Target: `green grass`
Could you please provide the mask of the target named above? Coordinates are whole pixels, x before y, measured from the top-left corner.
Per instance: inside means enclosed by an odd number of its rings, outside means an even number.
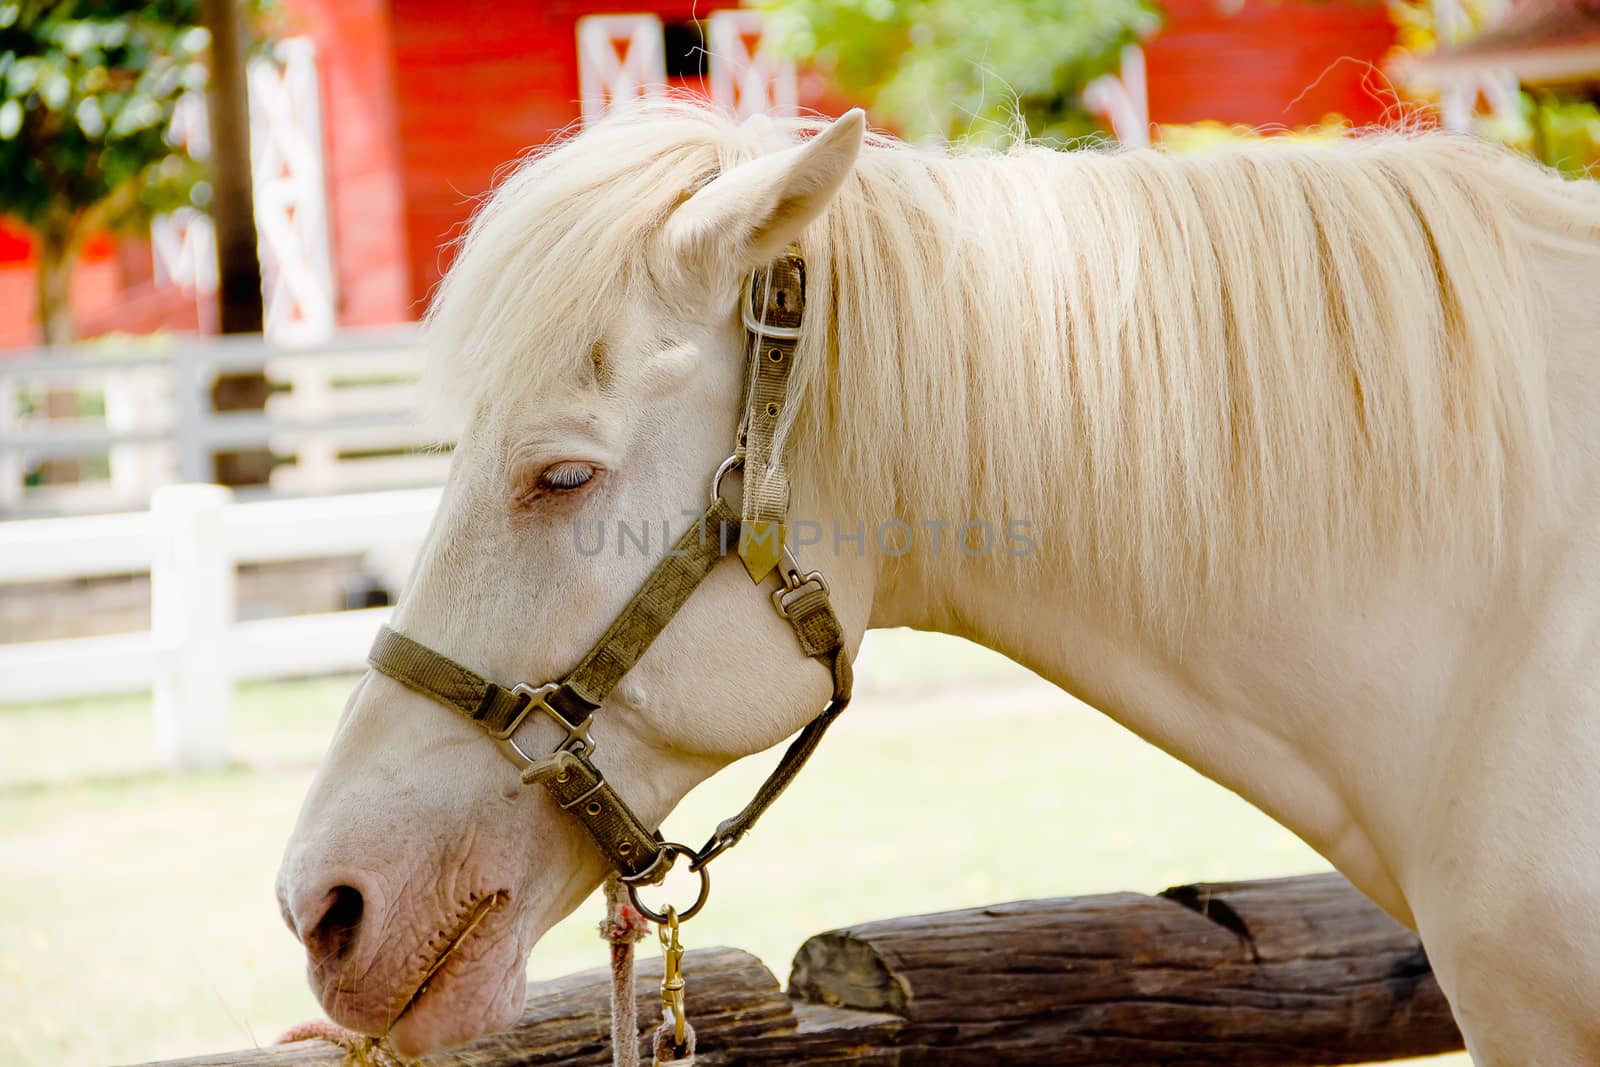
[[[159,771],[153,746],[151,702],[148,695],[102,697],[35,705],[0,705],[0,791],[27,790],[43,785],[81,781],[149,777]],[[233,708],[232,734],[234,751],[253,768],[309,767],[320,757],[355,678],[345,677],[240,687]]]
[[[865,691],[794,788],[741,847],[719,861],[713,906],[684,930],[689,947],[736,943],[757,953],[784,979],[795,948],[810,933],[863,920],[1028,897],[1164,887],[1177,882],[1308,872],[1327,865],[1298,840],[1236,798],[1097,715],[1028,680],[1025,672],[971,647],[902,633],[878,639],[863,672]],[[321,1014],[304,986],[300,949],[283,928],[271,893],[274,870],[311,772],[343,703],[347,679],[245,688],[236,709],[236,742],[251,766],[175,779],[148,772],[148,701],[125,700],[0,709],[0,1065],[102,1064],[189,1055],[269,1042],[282,1028]],[[740,763],[696,792],[669,821],[667,833],[697,843],[714,823],[743,803],[773,756]],[[543,978],[604,962],[594,930],[601,909],[593,900],[540,943],[529,973]],[[917,693],[916,700],[887,700],[888,688]],[[61,782],[88,769],[111,777]]]

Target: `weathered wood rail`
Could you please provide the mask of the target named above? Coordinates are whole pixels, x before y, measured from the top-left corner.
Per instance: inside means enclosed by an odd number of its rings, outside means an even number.
[[[686,958],[689,1010],[700,1036],[699,1064],[881,1064],[1220,1065],[1269,1067],[1370,1062],[1458,1050],[1462,1042],[1419,942],[1335,874],[1264,881],[1186,885],[1153,897],[1130,893],[1025,902],[874,922],[814,936],[796,954],[787,993],[759,960],[734,948],[691,951]],[[608,974],[598,969],[531,986],[526,1012],[515,1028],[423,1061],[460,1067],[608,1065]],[[342,1051],[315,1041],[176,1061],[163,1067],[334,1067],[344,1062]],[[640,1026],[656,1024],[659,960],[640,967]]]

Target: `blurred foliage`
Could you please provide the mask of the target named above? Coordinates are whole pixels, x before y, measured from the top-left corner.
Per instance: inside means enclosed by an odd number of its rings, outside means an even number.
[[[198,24],[198,0],[0,0],[0,212],[16,215],[38,232],[76,226],[88,212],[94,229],[124,227],[189,201],[203,173],[196,161],[167,137],[175,105],[185,93],[204,89],[209,35]]]
[[[1462,43],[1484,28],[1504,7],[1502,0],[1457,0],[1451,5],[1441,5],[1432,0],[1386,0],[1386,6],[1397,31],[1397,46],[1406,51],[1418,55],[1429,53],[1437,47]],[[1437,18],[1442,9],[1447,14],[1448,22],[1441,24]]]
[[[1260,130],[1245,125],[1230,125],[1215,121],[1202,121],[1188,124],[1159,124],[1155,138],[1165,149],[1180,152],[1201,152],[1249,141],[1259,140],[1264,136]],[[1349,121],[1338,114],[1329,114],[1317,125],[1275,131],[1269,136],[1300,141],[1330,143],[1348,135],[1350,128]]]
[[[1525,90],[1518,92],[1516,109],[1507,114],[1478,116],[1473,131],[1480,136],[1511,146],[1573,177],[1594,177],[1600,169],[1600,110],[1592,99],[1544,91],[1534,94]],[[1493,0],[1458,0],[1457,4],[1441,7],[1432,0],[1385,0],[1398,30],[1398,46],[1418,56],[1471,39],[1491,22],[1504,7]],[[1420,94],[1426,99],[1438,100],[1438,92]],[[1441,12],[1449,16],[1449,23],[1439,22]]]
[[[1118,69],[1121,48],[1158,28],[1161,18],[1154,0],[758,0],[769,13],[773,33],[787,53],[825,67],[842,93],[865,104],[910,139],[1008,141],[1020,131],[1034,137],[1065,141],[1099,132],[1100,124],[1082,108],[1080,92],[1092,79]]]
[[[1525,93],[1522,98],[1526,117],[1526,137],[1509,142],[1571,177],[1594,177],[1600,174],[1600,108],[1594,101],[1567,99],[1540,94],[1536,97]]]

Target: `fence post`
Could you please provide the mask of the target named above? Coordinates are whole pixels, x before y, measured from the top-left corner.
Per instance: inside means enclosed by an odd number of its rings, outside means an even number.
[[[182,484],[157,488],[150,506],[164,534],[151,568],[151,627],[157,658],[153,695],[156,755],[169,770],[219,767],[227,762],[233,684],[227,636],[234,620],[234,565],[224,538],[223,516],[233,493],[216,485]]]
[[[0,451],[0,511],[9,510],[20,506],[24,498],[25,461],[19,450]],[[17,430],[20,421],[17,414],[18,390],[14,379],[0,377],[0,433]]]
[[[162,426],[173,421],[165,395],[166,373],[153,374],[146,368],[131,368],[106,375],[104,383],[105,407],[105,426],[112,434],[133,433]],[[156,486],[173,482],[176,464],[170,459],[171,447],[163,442],[112,444],[109,449],[110,483],[116,500],[137,507],[148,507],[151,493]]]
[[[178,344],[172,353],[174,413],[174,429],[178,451],[179,476],[189,482],[203,482],[212,477],[211,457],[206,436],[209,400],[210,376],[202,380],[202,360],[188,344]]]

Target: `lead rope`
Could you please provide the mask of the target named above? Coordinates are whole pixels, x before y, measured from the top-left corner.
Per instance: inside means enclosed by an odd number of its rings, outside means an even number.
[[[627,888],[615,874],[605,881],[606,917],[599,926],[600,936],[609,943],[611,968],[611,1038],[614,1067],[639,1067],[639,1056],[634,945],[648,935],[649,921],[631,904]],[[652,1036],[653,1067],[694,1067],[695,1034],[684,1013],[684,982],[680,965],[684,951],[678,937],[679,922],[674,908],[668,908],[659,932],[664,961],[661,991],[663,1020]]]
[[[611,970],[611,1038],[614,1067],[639,1067],[639,1051],[635,989],[634,945],[648,934],[648,922],[629,902],[627,888],[613,873],[603,884],[607,909],[606,916],[599,927],[601,937],[609,943]]]

